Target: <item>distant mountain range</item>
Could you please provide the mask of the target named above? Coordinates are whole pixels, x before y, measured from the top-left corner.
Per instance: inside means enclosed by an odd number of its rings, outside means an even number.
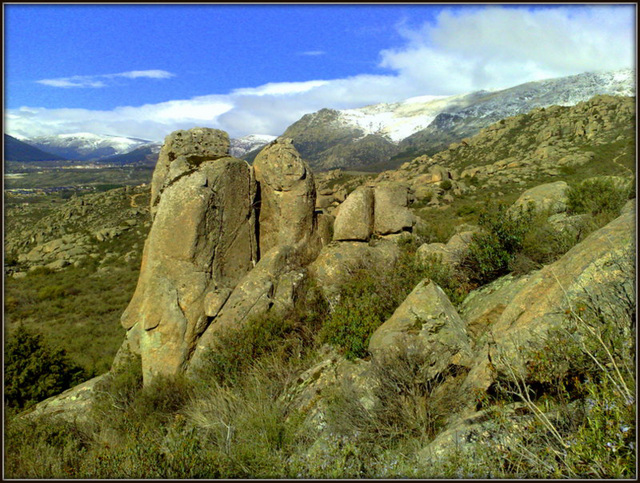
[[[80,161],[93,161],[128,153],[142,146],[154,144],[150,141],[136,138],[88,133],[72,133],[47,136],[41,136],[24,140],[24,142],[44,151],[57,155],[61,159]]]
[[[627,69],[609,72],[589,73],[527,83],[506,89],[476,92],[448,97],[434,96],[421,96],[394,103],[385,103],[345,110],[324,109],[305,115],[286,129],[282,136],[291,138],[301,155],[316,170],[324,170],[338,167],[374,171],[393,169],[406,161],[423,154],[431,155],[447,148],[450,144],[472,136],[488,125],[507,117],[528,112],[534,108],[554,105],[571,106],[600,94],[635,96],[635,69]],[[137,138],[81,133],[74,133],[23,139],[5,138],[5,159],[19,161],[46,161],[54,158],[115,164],[155,164],[161,144]],[[231,155],[251,161],[264,146],[273,140],[275,136],[253,134],[237,139],[231,139]]]
[[[312,167],[319,170],[340,167],[379,171],[396,167],[406,161],[423,154],[433,154],[447,148],[451,144],[478,133],[482,128],[507,117],[528,112],[534,108],[554,105],[571,106],[600,94],[635,96],[635,70],[628,69],[610,72],[582,74],[560,78],[531,82],[503,90],[483,91],[448,97],[423,96],[391,104],[377,104],[357,109],[343,110],[324,109],[304,116],[286,129],[282,136],[292,138],[295,146]]]
[[[89,133],[76,133],[36,137],[31,139],[19,139],[5,134],[5,160],[25,162],[67,160],[82,162],[97,162],[101,164],[137,164],[155,166],[162,144],[142,139],[119,136],[101,135]],[[274,140],[277,136],[255,134],[230,140],[230,155],[240,158],[251,151],[260,148]]]

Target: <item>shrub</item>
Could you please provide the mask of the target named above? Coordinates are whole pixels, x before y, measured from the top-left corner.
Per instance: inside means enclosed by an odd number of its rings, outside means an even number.
[[[356,388],[351,380],[347,379],[330,395],[327,415],[328,427],[333,434],[353,439],[356,446],[371,453],[378,453],[409,441],[413,441],[422,446],[433,438],[444,425],[447,416],[458,409],[455,400],[460,400],[456,387],[461,384],[455,374],[442,374],[434,378],[428,377],[429,354],[420,343],[399,342],[398,347],[383,353],[377,353],[372,356],[368,382],[369,389]],[[448,376],[454,376],[447,383],[447,390],[442,390]]]
[[[85,370],[69,360],[64,350],[50,347],[44,341],[42,335],[32,332],[22,325],[16,328],[14,334],[8,339],[5,349],[5,403],[10,407],[24,408],[57,394],[85,380],[88,376]]]
[[[474,234],[467,254],[461,262],[461,267],[469,281],[478,285],[482,285],[490,282],[509,272],[509,263],[523,246],[524,238],[528,230],[533,215],[531,209],[524,210],[514,213],[508,212],[504,204],[488,205],[479,217],[479,224],[484,228],[484,232]]]
[[[567,192],[567,204],[569,213],[588,213],[592,215],[606,214],[612,218],[618,215],[621,209],[633,192],[633,183],[626,185],[621,185],[613,180],[604,178],[595,178],[586,180],[576,185],[570,186]]]
[[[385,307],[389,305],[389,301],[382,292],[379,278],[369,271],[360,269],[342,288],[339,302],[323,325],[319,335],[321,340],[342,349],[345,357],[349,359],[361,358],[367,355],[369,340],[374,331],[384,322],[386,314]]]
[[[447,179],[446,179],[440,182],[440,188],[445,191],[449,191],[452,187],[453,186],[451,180]]]
[[[544,340],[527,353],[524,373],[516,370],[503,358],[499,359],[506,372],[498,374],[498,384],[506,394],[519,399],[531,413],[531,424],[518,423],[510,427],[520,441],[517,445],[511,445],[493,464],[508,469],[509,474],[532,478],[636,478],[636,441],[635,300],[620,283],[610,286],[614,291],[609,302],[597,300],[591,295],[567,310],[565,324],[549,332]],[[619,263],[620,270],[633,270],[633,258]]]
[[[300,346],[296,333],[297,324],[289,318],[278,314],[268,313],[249,320],[243,326],[223,331],[218,335],[213,347],[207,351],[206,360],[202,367],[198,369],[198,377],[223,385],[235,386],[255,361],[272,352],[290,353]]]

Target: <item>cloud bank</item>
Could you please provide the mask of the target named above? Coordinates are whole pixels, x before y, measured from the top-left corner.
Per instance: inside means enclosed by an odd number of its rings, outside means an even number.
[[[381,51],[378,68],[382,74],[364,74],[342,79],[312,80],[305,82],[271,83],[251,88],[237,89],[225,95],[211,95],[147,105],[119,107],[108,111],[77,109],[51,109],[24,107],[6,112],[7,132],[29,137],[40,135],[83,131],[130,136],[160,141],[173,130],[204,126],[222,129],[237,137],[253,133],[278,135],[303,115],[325,107],[344,109],[426,95],[452,95],[483,89],[507,87],[530,81],[582,73],[635,67],[635,6],[596,6],[513,8],[493,7],[453,8],[442,11],[434,21],[413,28],[401,23],[396,27],[404,40],[402,46]],[[102,76],[79,76],[38,81],[43,84],[56,87],[99,87],[117,78],[164,78],[174,75],[164,71],[133,71]],[[320,55],[317,51],[305,55]]]

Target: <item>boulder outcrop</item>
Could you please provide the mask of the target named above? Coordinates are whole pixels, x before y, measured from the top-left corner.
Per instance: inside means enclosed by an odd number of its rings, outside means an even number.
[[[153,224],[146,240],[138,284],[131,302],[121,317],[122,324],[128,331],[128,348],[141,356],[145,384],[158,374],[176,374],[186,371],[193,358],[198,359],[221,329],[240,326],[248,318],[273,309],[284,310],[292,305],[296,290],[306,275],[302,268],[330,239],[328,225],[333,219],[326,214],[321,220],[314,212],[316,195],[313,175],[289,139],[279,139],[267,146],[257,157],[253,168],[244,161],[228,156],[229,141],[226,132],[210,129],[198,128],[190,131],[178,131],[167,136],[154,173],[150,201]]]
[[[313,175],[307,164],[300,156],[290,139],[280,138],[266,147],[256,156],[253,167],[259,188],[259,239],[260,255],[262,256],[278,245],[302,245],[310,239],[313,232],[316,193]]]
[[[334,230],[333,239],[337,241],[368,241],[373,233],[374,217],[374,189],[366,187],[360,187],[353,191],[338,208],[338,212],[334,224]]]
[[[207,294],[216,290],[233,288],[237,283],[254,265],[257,255],[257,246],[254,213],[256,187],[249,165],[244,161],[222,155],[219,147],[229,144],[224,141],[226,134],[219,131],[199,129],[188,133],[176,133],[169,135],[154,180],[155,191],[151,202],[155,212],[154,221],[145,245],[138,285],[131,301],[121,318],[122,324],[128,331],[133,347],[141,353],[145,382],[157,374],[174,374],[183,370],[200,336],[209,324],[204,304]],[[197,155],[190,156],[186,140],[190,140]],[[203,149],[202,145],[217,147],[210,150]]]
[[[443,374],[452,366],[468,366],[471,361],[471,350],[464,323],[447,297],[440,287],[432,281],[422,280],[396,310],[393,315],[374,332],[369,343],[369,351],[374,354],[380,351],[396,350],[399,344],[419,343],[428,356],[428,370],[425,375],[431,379]]]
[[[568,186],[566,182],[560,181],[551,183],[543,184],[525,191],[514,203],[509,209],[510,213],[520,209],[527,209],[530,203],[533,203],[534,209],[538,212],[547,211],[551,214],[560,213],[567,210],[567,197],[566,193]]]
[[[518,372],[527,361],[523,360],[521,348],[530,346],[552,329],[567,323],[566,311],[575,309],[580,304],[595,306],[604,311],[620,305],[621,300],[635,305],[634,274],[635,242],[635,205],[630,203],[622,210],[623,214],[607,225],[593,233],[570,250],[557,261],[528,276],[526,281],[509,284],[501,291],[505,296],[501,303],[496,294],[493,298],[495,310],[490,320],[484,323],[492,335],[490,339],[476,348],[476,359],[464,385],[469,390],[486,390],[493,382],[495,375],[493,367],[503,371],[505,362],[511,365]],[[486,310],[466,309],[468,322],[473,324],[479,317],[488,316],[492,310],[488,305]],[[490,362],[488,353],[494,354]],[[609,316],[620,316],[610,312]]]

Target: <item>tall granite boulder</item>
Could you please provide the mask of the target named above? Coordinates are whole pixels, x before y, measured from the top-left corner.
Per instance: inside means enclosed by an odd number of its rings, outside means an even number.
[[[374,204],[375,208],[374,225],[374,233],[381,235],[399,233],[403,231],[411,231],[416,222],[416,218],[408,207],[411,200],[409,188],[404,183],[390,182],[383,182],[376,186],[374,192]]]
[[[197,341],[209,323],[204,303],[210,292],[232,289],[245,274],[254,267],[257,257],[257,246],[254,210],[256,187],[250,167],[245,161],[225,156],[221,147],[228,145],[228,136],[222,131],[197,129],[186,133],[180,131],[168,137],[154,177],[154,221],[145,244],[138,285],[131,301],[121,318],[122,325],[128,330],[129,348],[141,354],[145,383],[157,374],[175,374],[184,370]],[[189,141],[196,155],[189,155]]]
[[[313,232],[316,191],[313,174],[292,143],[291,139],[281,137],[265,148],[256,156],[253,166],[256,180],[259,186],[260,210],[258,219],[259,227],[259,251],[261,257],[277,245],[303,245],[310,241]]]

